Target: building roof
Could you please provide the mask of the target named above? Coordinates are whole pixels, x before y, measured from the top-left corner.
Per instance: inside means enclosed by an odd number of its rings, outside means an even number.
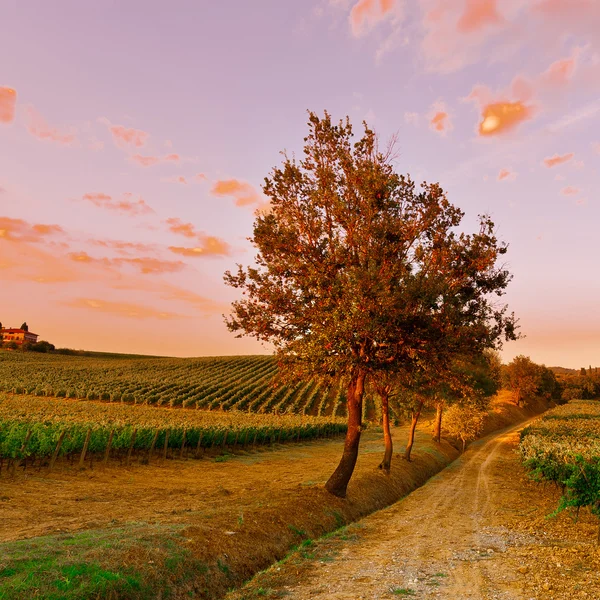
[[[1,331],[3,333],[29,333],[30,335],[34,335],[39,337],[39,335],[34,333],[30,331],[26,331],[22,329],[18,328],[2,328]]]

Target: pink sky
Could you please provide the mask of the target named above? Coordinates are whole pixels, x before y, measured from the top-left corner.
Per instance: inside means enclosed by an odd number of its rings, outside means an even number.
[[[296,3],[271,0],[238,3],[136,0],[123,3],[36,0],[4,6],[2,16],[0,87],[0,322],[13,327],[27,320],[32,330],[61,347],[183,356],[257,353],[267,351],[250,339],[235,339],[224,327],[222,316],[237,293],[222,284],[223,271],[252,261],[251,235],[254,212],[266,203],[259,186],[284,149],[300,152],[306,129],[306,110],[329,111],[338,119],[348,114],[357,127],[364,118],[385,140],[398,133],[397,170],[420,180],[439,181],[453,202],[467,212],[466,226],[472,228],[477,214],[490,211],[509,250],[506,263],[515,276],[506,299],[519,318],[525,338],[504,348],[505,361],[522,352],[538,362],[574,367],[600,364],[600,335],[598,246],[600,217],[600,2],[596,0],[311,0]]]

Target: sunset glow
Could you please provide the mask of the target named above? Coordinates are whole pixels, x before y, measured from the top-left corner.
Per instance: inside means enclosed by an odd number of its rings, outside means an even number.
[[[535,362],[579,368],[600,361],[596,232],[600,216],[600,3],[589,0],[533,0],[527,3],[492,0],[313,0],[306,2],[235,3],[235,15],[225,3],[166,3],[136,0],[126,3],[34,2],[7,5],[1,14],[8,24],[0,40],[4,62],[0,80],[0,322],[9,327],[24,321],[56,346],[180,356],[262,353],[272,349],[228,333],[222,318],[238,295],[223,284],[223,272],[252,262],[255,252],[249,241],[255,216],[271,210],[262,184],[284,153],[302,162],[307,110],[329,111],[335,121],[348,115],[357,134],[363,120],[379,134],[381,149],[395,136],[395,169],[419,182],[439,182],[451,201],[465,211],[469,229],[477,214],[490,213],[509,249],[506,260],[514,276],[506,299],[527,337],[505,346],[504,357],[528,353]]]

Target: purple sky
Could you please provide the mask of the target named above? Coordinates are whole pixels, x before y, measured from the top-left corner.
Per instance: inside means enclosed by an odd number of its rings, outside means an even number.
[[[265,351],[250,339],[237,340],[226,331],[221,315],[237,294],[222,284],[222,273],[239,262],[248,264],[254,254],[246,239],[251,234],[254,211],[265,204],[259,186],[272,167],[280,162],[280,150],[301,151],[308,109],[351,118],[357,128],[364,118],[385,140],[398,133],[397,171],[410,173],[416,180],[440,181],[451,201],[466,211],[466,228],[473,228],[478,213],[491,212],[501,236],[510,246],[507,263],[514,276],[506,300],[520,319],[525,339],[505,346],[505,360],[523,352],[537,362],[574,367],[600,364],[598,245],[600,170],[600,0],[309,0],[294,3],[271,0],[209,2],[157,1],[98,2],[32,0],[3,6],[0,42],[0,255],[0,322],[14,327],[27,320],[32,330],[61,347],[177,355],[240,354]]]

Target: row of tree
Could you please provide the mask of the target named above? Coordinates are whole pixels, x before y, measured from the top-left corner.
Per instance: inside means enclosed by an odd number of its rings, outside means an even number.
[[[381,399],[386,447],[382,468],[388,470],[391,459],[391,436],[389,432],[389,399],[398,397],[411,413],[413,430],[424,406],[430,402],[441,406],[471,397],[473,405],[467,414],[476,414],[494,369],[488,351],[517,336],[515,318],[499,300],[512,277],[500,262],[508,247],[496,238],[494,224],[488,215],[480,215],[476,232],[466,233],[461,229],[464,212],[450,203],[438,183],[415,185],[411,178],[394,172],[394,143],[380,151],[375,133],[364,123],[364,134],[356,142],[348,119],[335,124],[326,112],[323,118],[309,112],[309,130],[301,159],[284,153],[283,165],[274,168],[263,184],[263,191],[270,200],[270,210],[256,216],[252,241],[257,251],[254,265],[224,274],[226,283],[243,291],[243,298],[235,302],[226,321],[230,330],[273,344],[283,372],[294,378],[308,373],[346,382],[348,430],[340,463],[327,482],[326,489],[343,498],[356,463],[362,425],[362,405],[365,386],[373,386]]]

